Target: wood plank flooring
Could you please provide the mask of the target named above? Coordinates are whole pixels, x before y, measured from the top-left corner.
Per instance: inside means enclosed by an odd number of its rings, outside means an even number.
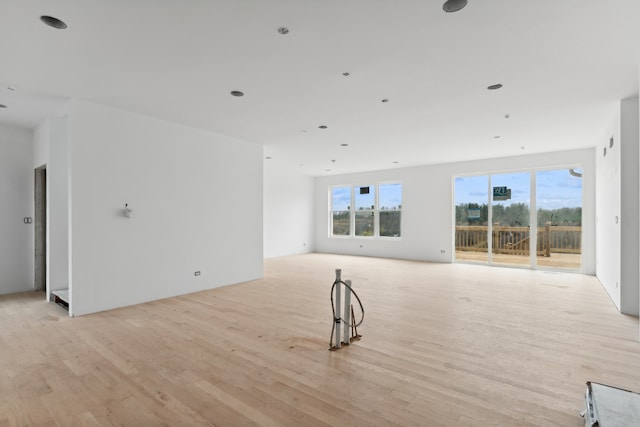
[[[278,426],[395,426],[582,426],[583,391],[588,380],[640,391],[640,348],[637,318],[619,314],[595,278],[587,276],[458,264],[440,264],[319,254],[311,254],[266,260],[265,279],[72,319],[57,305],[45,302],[43,293],[26,293],[0,297],[0,426]],[[334,353],[327,350],[332,322],[329,295],[335,268],[341,268],[365,304],[365,322],[359,329],[363,339]]]

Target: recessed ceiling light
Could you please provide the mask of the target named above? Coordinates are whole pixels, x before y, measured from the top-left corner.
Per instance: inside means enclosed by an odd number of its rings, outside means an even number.
[[[448,13],[452,12],[456,12],[460,10],[466,6],[467,4],[467,0],[447,0],[443,5],[443,10]]]
[[[321,125],[320,124],[319,129],[326,129],[329,128],[325,125]]]
[[[0,104],[0,108],[7,108],[7,106],[3,104]]]
[[[495,90],[499,89],[503,87],[503,85],[499,83],[495,84],[494,84],[487,87],[488,90]]]
[[[289,29],[286,27],[279,27],[278,29],[278,33],[282,35],[285,35],[289,33]]]
[[[230,92],[231,94],[232,95],[236,97],[240,97],[244,96],[244,92],[235,90]]]
[[[53,28],[60,29],[67,29],[67,24],[61,20],[57,18],[51,16],[43,15],[44,16],[40,16],[40,20],[45,24]]]

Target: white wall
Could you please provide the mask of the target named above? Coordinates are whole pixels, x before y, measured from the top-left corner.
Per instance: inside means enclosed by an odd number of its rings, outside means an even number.
[[[638,265],[640,258],[640,228],[637,220],[640,216],[639,191],[640,176],[639,171],[639,145],[640,141],[639,132],[639,101],[638,97],[621,100],[621,141],[622,145],[621,160],[621,218],[620,222],[621,240],[621,254],[620,311],[627,314],[639,315],[639,279]]]
[[[620,125],[620,113],[619,107],[611,121],[610,129],[603,136],[595,151],[596,167],[596,231],[597,251],[596,256],[597,262],[596,275],[618,309],[620,308],[620,260],[621,238],[619,224],[621,201],[620,184],[621,180],[620,165],[621,160]],[[614,142],[613,148],[609,146],[611,137]],[[606,155],[603,153],[606,147]]]
[[[264,166],[264,257],[269,258],[309,252],[314,251],[314,179],[310,177],[285,171],[277,167],[271,161],[266,160]]]
[[[8,126],[0,125],[0,294],[32,290],[34,283],[34,224],[24,224],[24,217],[34,217],[33,179],[34,173],[32,165],[33,151],[33,131]]]
[[[263,248],[262,209],[262,147],[160,120],[73,99],[69,110],[71,285],[72,315],[79,315],[254,279],[262,276]],[[121,214],[126,202],[133,211],[133,218],[126,218]],[[200,271],[202,276],[194,277],[194,271]]]
[[[50,131],[49,163],[47,172],[49,228],[48,226],[49,240],[48,252],[49,258],[49,291],[69,288],[69,155],[68,118],[50,118]]]
[[[584,167],[583,185],[583,271],[587,274],[595,274],[595,204],[594,189],[595,185],[594,154],[592,149],[581,150],[447,164],[316,178],[316,251],[321,252],[374,256],[441,262],[451,262],[453,258],[454,243],[453,204],[453,179],[457,175],[528,170],[539,167],[562,167],[580,164]],[[329,213],[328,187],[334,185],[366,185],[385,181],[401,181],[403,186],[402,215],[402,238],[398,240],[372,239],[330,238],[328,229]]]
[[[33,169],[47,165],[49,162],[49,150],[50,124],[49,120],[44,120],[33,132],[34,136],[33,141]]]
[[[639,299],[638,291],[639,275],[638,268],[640,231],[638,222],[639,212],[639,174],[638,97],[621,101],[608,131],[596,149],[596,158],[597,180],[596,187],[597,209],[597,276],[615,304],[622,313],[638,315]],[[613,147],[610,146],[610,138],[613,138]],[[607,150],[606,157],[604,153],[605,146]]]

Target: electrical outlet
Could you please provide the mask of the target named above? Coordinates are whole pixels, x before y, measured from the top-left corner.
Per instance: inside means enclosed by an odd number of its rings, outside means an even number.
[[[194,275],[196,276],[200,276],[201,274],[201,272],[199,271],[195,271]]]

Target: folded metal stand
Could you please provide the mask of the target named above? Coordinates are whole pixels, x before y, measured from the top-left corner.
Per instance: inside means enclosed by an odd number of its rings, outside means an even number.
[[[617,427],[640,426],[640,394],[633,392],[593,382],[587,382],[587,389],[585,395],[585,411],[581,414],[585,420],[585,427]]]

